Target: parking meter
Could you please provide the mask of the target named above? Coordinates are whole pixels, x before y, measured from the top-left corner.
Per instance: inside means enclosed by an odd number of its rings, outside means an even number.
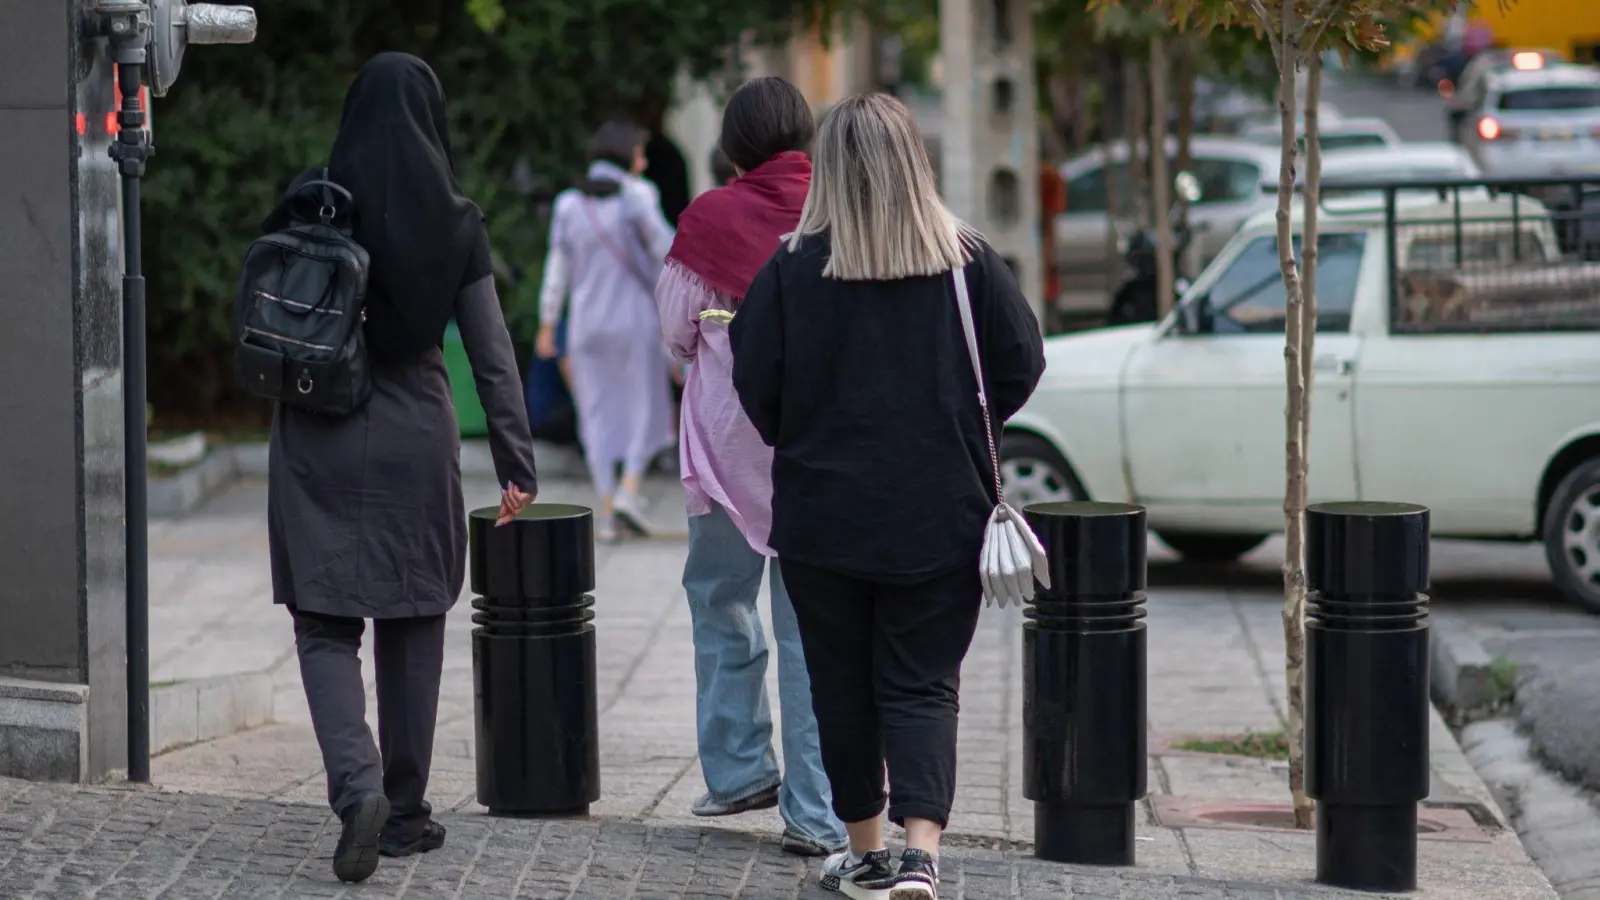
[[[126,621],[128,718],[128,778],[135,783],[149,781],[150,735],[149,687],[146,369],[145,285],[141,265],[140,179],[154,150],[147,124],[146,94],[163,97],[179,75],[185,50],[191,44],[241,44],[253,41],[257,27],[255,11],[247,6],[190,3],[185,0],[84,0],[79,33],[83,48],[80,58],[92,67],[103,67],[108,57],[116,80],[115,136],[107,150],[121,183],[123,273],[122,282],[122,382],[125,452]]]

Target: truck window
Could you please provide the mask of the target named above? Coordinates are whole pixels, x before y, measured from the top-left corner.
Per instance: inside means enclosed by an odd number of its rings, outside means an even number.
[[[1600,107],[1600,87],[1569,86],[1559,87],[1553,86],[1513,90],[1502,93],[1499,98],[1498,109],[1509,111],[1555,111],[1585,109]]]
[[[1283,333],[1286,315],[1286,294],[1283,286],[1276,236],[1263,236],[1252,240],[1211,287],[1207,295],[1213,313],[1215,333]],[[1331,333],[1348,331],[1365,247],[1365,232],[1332,232],[1319,235],[1319,258],[1317,278],[1318,330]],[[1299,255],[1300,239],[1295,237],[1295,252]]]

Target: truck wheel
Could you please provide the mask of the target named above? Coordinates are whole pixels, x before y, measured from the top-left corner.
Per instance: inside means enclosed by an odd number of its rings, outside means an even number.
[[[1002,435],[1000,451],[1002,483],[1007,502],[1019,510],[1036,503],[1087,500],[1088,496],[1065,459],[1050,442],[1033,434],[1009,432]]]
[[[1574,602],[1588,612],[1600,614],[1600,457],[1579,465],[1562,480],[1552,495],[1545,509],[1543,538],[1549,567],[1555,584]]]
[[[1186,532],[1174,532],[1162,530],[1157,532],[1158,537],[1186,560],[1213,563],[1232,562],[1256,548],[1266,540],[1267,535],[1190,533]]]

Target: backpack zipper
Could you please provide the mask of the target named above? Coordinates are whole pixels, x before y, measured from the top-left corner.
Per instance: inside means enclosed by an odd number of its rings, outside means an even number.
[[[244,331],[250,334],[276,341],[293,344],[311,349],[319,350],[327,352],[334,352],[338,349],[331,346],[309,342],[292,338],[272,332],[245,326]]]

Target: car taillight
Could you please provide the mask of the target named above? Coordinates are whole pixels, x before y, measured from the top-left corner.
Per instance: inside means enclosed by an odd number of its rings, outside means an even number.
[[[1479,120],[1477,130],[1480,137],[1486,141],[1505,140],[1511,140],[1518,137],[1518,130],[1502,126],[1495,118],[1486,116]]]

